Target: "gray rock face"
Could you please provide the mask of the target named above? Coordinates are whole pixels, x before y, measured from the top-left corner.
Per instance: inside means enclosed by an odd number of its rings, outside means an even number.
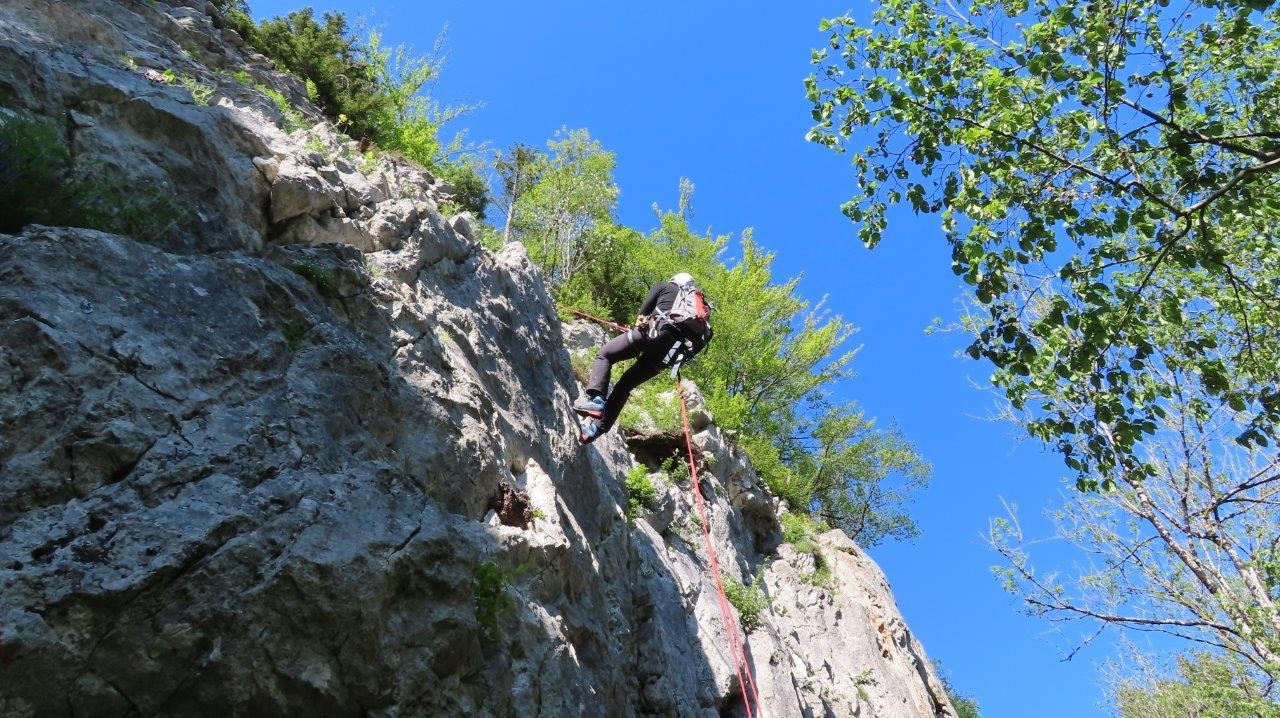
[[[899,614],[885,578],[872,560],[841,532],[832,531],[817,537],[815,553],[800,553],[782,541],[778,528],[779,501],[764,488],[746,458],[711,426],[692,438],[712,467],[699,473],[707,503],[711,543],[727,580],[756,585],[760,607],[758,627],[743,636],[764,716],[947,716],[956,715],[929,660]],[[653,547],[635,575],[639,623],[641,696],[650,712],[668,715],[712,715],[711,707],[741,714],[738,680],[728,649],[727,631],[739,631],[737,624],[725,629],[707,559],[701,526],[687,475],[666,486],[666,496],[636,524],[632,541]],[[689,670],[705,668],[689,658],[690,652],[704,654],[707,673]],[[819,559],[825,567],[826,578],[817,572]]]
[[[655,507],[629,523],[624,476],[636,463],[618,434],[578,447],[570,404],[578,392],[565,342],[588,354],[604,335],[562,325],[542,280],[518,243],[492,254],[468,240],[469,222],[449,221],[435,209],[451,188],[425,172],[387,158],[369,159],[323,124],[285,133],[279,113],[257,93],[213,72],[241,70],[292,97],[311,119],[295,81],[275,74],[199,3],[0,2],[0,96],[14,109],[54,117],[74,111],[77,143],[89,139],[100,161],[172,187],[200,208],[179,240],[163,247],[83,229],[33,227],[0,239],[0,715],[740,716],[738,676],[725,656],[730,633],[744,636],[766,715],[943,716],[951,710],[923,651],[904,626],[878,568],[840,533],[821,537],[821,554],[833,577],[827,588],[806,583],[816,560],[781,543],[777,517],[781,507],[695,398],[696,448],[714,464],[703,476],[713,544],[726,575],[744,581],[757,574],[768,603],[750,635],[721,617],[687,476],[667,477]],[[207,107],[143,71],[171,66],[218,87]],[[496,497],[518,520],[490,514]]]

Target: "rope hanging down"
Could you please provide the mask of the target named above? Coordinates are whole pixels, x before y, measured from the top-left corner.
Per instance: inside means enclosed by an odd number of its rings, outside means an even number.
[[[747,718],[765,718],[760,704],[759,694],[743,643],[738,634],[738,625],[724,589],[721,571],[711,538],[705,500],[702,494],[692,444],[692,435],[688,417],[687,404],[682,382],[677,383],[681,409],[681,415],[692,484],[701,524],[704,541],[717,593],[717,599],[729,642],[729,648],[738,678]],[[596,317],[576,309],[561,305],[567,312],[622,332],[629,331],[629,327]]]
[[[717,597],[729,642],[729,647],[735,664],[747,717],[753,718],[752,704],[756,705],[754,716],[764,718],[760,707],[759,693],[742,643],[739,638],[738,627],[724,589],[719,563],[711,540],[705,502],[702,494],[693,451],[691,433],[683,385],[681,381],[678,385],[683,428],[694,494],[700,518],[704,542],[717,592]]]

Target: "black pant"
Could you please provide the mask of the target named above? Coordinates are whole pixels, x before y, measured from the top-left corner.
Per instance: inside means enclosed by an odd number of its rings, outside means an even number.
[[[586,389],[587,394],[594,397],[608,396],[599,428],[601,434],[612,427],[629,398],[630,394],[637,386],[659,374],[664,368],[664,360],[672,348],[680,340],[671,329],[664,329],[655,337],[649,337],[647,331],[632,329],[604,344],[597,354]],[[607,389],[613,363],[637,357],[635,363],[624,372],[610,393]]]

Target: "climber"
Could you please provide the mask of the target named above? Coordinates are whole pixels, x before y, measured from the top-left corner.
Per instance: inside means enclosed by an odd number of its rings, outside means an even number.
[[[710,307],[689,273],[680,272],[667,281],[654,284],[640,308],[633,327],[603,345],[596,356],[585,391],[586,397],[574,405],[574,410],[583,416],[579,440],[584,444],[593,441],[612,427],[635,388],[660,373],[665,367],[675,367],[675,371],[702,349],[711,338]],[[610,393],[608,385],[613,363],[636,357],[635,363],[624,372]]]

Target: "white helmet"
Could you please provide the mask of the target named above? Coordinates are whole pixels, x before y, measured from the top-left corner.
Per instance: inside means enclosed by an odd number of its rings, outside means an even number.
[[[682,287],[686,285],[694,283],[694,279],[689,273],[682,272],[673,276],[670,281],[678,286]]]

